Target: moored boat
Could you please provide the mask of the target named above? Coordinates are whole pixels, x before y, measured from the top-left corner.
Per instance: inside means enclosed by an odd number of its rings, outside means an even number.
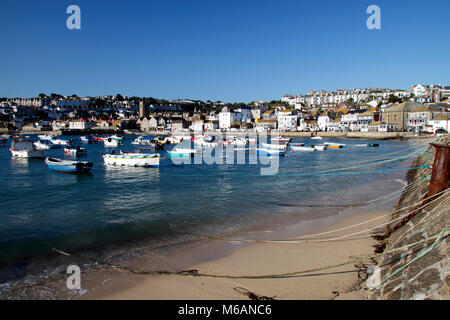
[[[74,142],[70,139],[68,140],[62,139],[49,139],[50,142],[55,146],[68,146],[72,144]]]
[[[36,149],[36,148],[31,140],[18,140],[12,142],[10,150],[12,154],[13,157],[24,158],[41,158],[44,156],[44,152]]]
[[[56,138],[56,135],[52,134],[48,134],[44,135],[38,135],[37,137],[41,140],[51,140]]]
[[[327,149],[327,146],[323,145],[311,145],[311,147],[312,147],[317,151],[323,151]]]
[[[34,146],[35,146],[37,150],[45,150],[52,149],[54,145],[53,144],[51,141],[47,140],[40,140],[36,142],[35,141]]]
[[[123,141],[124,137],[120,135],[113,135],[108,138],[110,138],[116,140]]]
[[[288,144],[276,144],[262,143],[262,146],[265,148],[275,150],[286,150]]]
[[[44,160],[49,169],[57,172],[73,174],[78,174],[90,171],[93,166],[93,162],[73,161],[64,160],[55,158],[48,157]]]
[[[271,138],[271,141],[274,142],[280,142],[287,143],[291,141],[291,138],[285,138],[281,136],[279,136]]]
[[[322,140],[324,139],[320,136],[315,136],[310,138],[313,140]]]
[[[98,141],[93,138],[94,137],[87,135],[89,136],[81,136],[80,139],[83,143],[90,144],[95,143]]]
[[[313,152],[317,150],[312,146],[310,147],[302,146],[291,146],[291,149],[294,151],[302,151]]]
[[[324,142],[324,145],[330,148],[337,149],[341,148],[345,148],[347,146],[344,144],[334,143],[328,142]]]
[[[103,155],[103,158],[106,165],[128,166],[135,167],[159,167],[160,158],[159,154],[146,154],[126,152],[122,152],[119,154],[114,154],[114,153]]]
[[[117,146],[122,145],[122,142],[119,140],[114,139],[110,138],[105,138],[104,140],[103,138],[104,146],[107,147],[119,147]]]
[[[78,146],[76,147],[68,147],[64,148],[64,152],[67,154],[74,155],[80,155],[87,154],[87,150],[86,148],[82,148]]]

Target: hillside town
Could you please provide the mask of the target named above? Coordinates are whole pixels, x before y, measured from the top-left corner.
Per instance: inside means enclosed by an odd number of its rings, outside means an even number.
[[[312,91],[304,95],[283,95],[279,101],[255,101],[248,103],[231,103],[194,100],[160,100],[152,98],[117,96],[80,97],[76,95],[64,96],[54,93],[49,96],[44,94],[31,98],[0,98],[0,129],[1,133],[20,132],[27,133],[62,130],[73,132],[103,130],[154,133],[162,133],[180,131],[191,131],[195,132],[216,131],[269,132],[273,130],[288,132],[399,132],[432,133],[448,132],[450,121],[450,86],[418,84],[411,86],[410,90],[390,89],[362,89],[338,90],[333,92],[321,91]]]

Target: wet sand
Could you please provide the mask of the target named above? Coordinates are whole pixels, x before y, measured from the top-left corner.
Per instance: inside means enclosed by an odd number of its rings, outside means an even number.
[[[112,269],[105,270],[88,280],[87,287],[93,288],[77,299],[182,299],[193,300],[216,299],[249,299],[246,295],[239,293],[237,287],[242,287],[258,295],[273,297],[277,299],[366,299],[365,295],[353,286],[358,282],[358,274],[353,262],[345,265],[283,278],[238,279],[184,276],[176,275],[141,275],[122,270]],[[347,238],[329,242],[310,243],[238,242],[219,240],[209,240],[187,247],[177,249],[162,255],[157,254],[152,257],[131,262],[127,266],[134,269],[147,270],[163,270],[176,271],[194,269],[203,274],[239,276],[244,275],[256,276],[265,275],[276,275],[331,266],[347,262],[350,256],[373,255],[375,241],[371,237],[369,232]],[[334,230],[386,215],[388,211],[363,211],[324,219],[311,223],[303,223],[280,230],[247,235],[244,239],[290,239],[303,235]],[[388,221],[389,215],[380,219],[351,229],[312,238],[317,239],[332,238],[364,230]]]

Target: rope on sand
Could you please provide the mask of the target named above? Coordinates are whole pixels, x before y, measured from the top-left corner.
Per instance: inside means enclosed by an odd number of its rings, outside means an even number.
[[[398,252],[425,242],[435,239],[437,240],[431,245],[423,249],[423,253],[419,255],[409,263],[401,268],[400,271],[435,248],[439,242],[447,237],[450,233],[450,228],[445,228],[440,233],[414,243],[406,245],[402,247],[387,251],[382,254],[349,257],[349,260],[341,263],[310,269],[299,271],[278,274],[254,275],[233,275],[201,273],[196,269],[193,269],[178,271],[154,270],[136,269],[129,267],[118,266],[114,265],[98,266],[97,268],[110,268],[129,272],[134,274],[145,275],[163,275],[178,276],[201,277],[213,278],[234,279],[261,280],[259,279],[278,279],[294,277],[317,276],[324,274],[312,274],[310,273],[328,270],[347,265],[353,264],[356,262],[362,263],[364,260],[377,258],[385,254]]]

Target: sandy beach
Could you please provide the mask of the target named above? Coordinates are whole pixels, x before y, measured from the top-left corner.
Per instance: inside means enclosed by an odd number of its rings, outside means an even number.
[[[358,271],[353,262],[342,266],[297,275],[278,278],[248,279],[200,277],[173,275],[149,275],[135,274],[125,270],[108,269],[89,280],[89,287],[94,288],[79,298],[84,299],[181,299],[193,300],[216,299],[250,299],[245,294],[246,290],[261,296],[266,296],[278,299],[363,299],[367,298],[355,285],[358,281]],[[189,248],[180,249],[163,256],[156,255],[147,259],[133,262],[126,266],[137,270],[165,270],[176,271],[194,269],[203,274],[237,276],[249,276],[276,275],[320,268],[349,262],[349,256],[373,255],[375,240],[367,233],[334,241],[326,242],[290,243],[268,242],[238,242],[218,240],[212,240],[200,243]],[[246,239],[289,239],[308,234],[324,232],[349,226],[386,215],[388,211],[363,211],[320,220],[312,225],[303,224],[289,227],[285,229],[246,237]],[[312,238],[308,240],[333,238],[367,229],[388,221],[389,215],[372,222],[353,228]]]

